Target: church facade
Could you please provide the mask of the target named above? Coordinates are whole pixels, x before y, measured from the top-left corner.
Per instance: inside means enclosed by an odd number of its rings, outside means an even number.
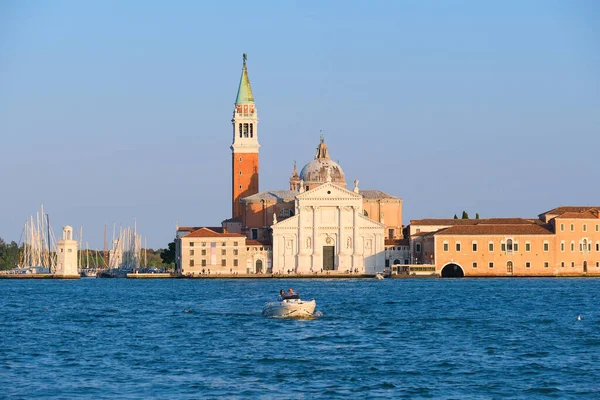
[[[233,131],[232,150],[232,217],[224,220],[221,227],[177,227],[176,246],[176,271],[182,274],[202,274],[210,269],[211,274],[244,273],[290,273],[305,274],[328,273],[347,273],[374,274],[383,271],[392,261],[386,258],[387,249],[403,247],[402,199],[377,190],[359,190],[357,179],[352,190],[346,188],[346,177],[340,165],[331,159],[328,148],[322,135],[313,159],[298,172],[295,163],[289,182],[289,190],[259,190],[259,164],[258,113],[251,87],[244,54],[242,72],[232,119]],[[202,247],[218,247],[217,255],[197,249],[198,241]],[[229,241],[238,245],[230,246]],[[244,243],[238,243],[243,237]]]

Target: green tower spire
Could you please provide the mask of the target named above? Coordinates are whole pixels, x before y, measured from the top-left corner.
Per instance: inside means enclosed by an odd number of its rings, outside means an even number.
[[[254,103],[254,100],[250,83],[248,76],[247,68],[246,64],[247,56],[244,52],[243,57],[243,68],[239,86],[236,100],[236,104],[243,104]]]

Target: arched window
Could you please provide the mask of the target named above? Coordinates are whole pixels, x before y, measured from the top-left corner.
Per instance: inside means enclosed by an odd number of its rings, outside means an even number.
[[[253,125],[254,124],[250,123],[250,138],[253,138]]]
[[[242,138],[242,123],[239,123],[239,137]]]
[[[512,261],[508,261],[506,265],[507,267],[507,272],[508,274],[512,274],[513,272],[513,265]]]
[[[512,252],[513,250],[513,243],[512,239],[508,239],[506,243],[506,249],[508,252]]]

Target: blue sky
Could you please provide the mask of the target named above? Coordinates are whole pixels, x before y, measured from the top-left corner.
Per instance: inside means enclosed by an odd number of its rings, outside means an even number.
[[[486,217],[532,217],[557,205],[600,205],[600,158],[600,3],[595,1],[446,1],[303,2],[10,1],[0,2],[0,165],[2,172],[0,219],[0,238],[18,241],[26,218],[44,204],[57,233],[62,225],[83,226],[84,238],[91,248],[101,248],[104,224],[131,225],[135,219],[150,248],[164,247],[173,238],[176,221],[183,225],[216,225],[230,216],[231,120],[243,53],[248,53],[248,69],[259,114],[260,189],[287,189],[294,159],[300,167],[312,159],[322,129],[332,157],[342,165],[349,183],[358,178],[362,189],[379,189],[404,199],[404,225],[417,218],[450,217],[463,210]]]

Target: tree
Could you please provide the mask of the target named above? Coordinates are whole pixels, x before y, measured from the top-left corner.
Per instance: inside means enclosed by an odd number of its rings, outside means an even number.
[[[462,219],[469,219],[469,217],[466,211],[463,211],[462,215]]]
[[[455,213],[454,218],[454,219],[458,219],[457,215]]]
[[[160,256],[163,262],[163,263],[168,264],[166,265],[171,264],[175,262],[175,241],[168,243],[168,248],[161,251]]]
[[[16,266],[19,260],[19,248],[17,243],[13,241],[11,243],[7,243],[2,239],[0,237],[0,270],[12,269]]]
[[[475,219],[480,219],[480,217],[478,213],[476,213]]]

